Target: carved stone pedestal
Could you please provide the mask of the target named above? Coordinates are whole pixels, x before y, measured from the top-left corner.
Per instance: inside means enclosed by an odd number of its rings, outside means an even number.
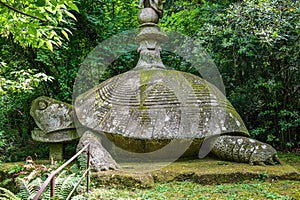
[[[49,143],[49,151],[50,149],[49,157],[51,161],[58,161],[63,160],[63,144],[61,143]]]

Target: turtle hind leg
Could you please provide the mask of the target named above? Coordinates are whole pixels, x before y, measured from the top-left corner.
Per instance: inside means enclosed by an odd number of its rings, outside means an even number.
[[[90,143],[90,149],[91,163],[93,167],[96,171],[111,170],[109,169],[114,170],[118,169],[118,166],[116,162],[111,156],[106,149],[102,146],[100,137],[95,133],[91,131],[86,131],[82,136],[77,147],[77,151],[78,151],[84,146],[89,143]]]
[[[249,163],[251,165],[255,164],[260,165],[272,164],[279,163],[280,165],[280,161],[278,157],[275,149],[269,145],[256,140],[245,137],[239,136],[228,136],[224,135],[219,137],[215,139],[214,144],[212,151],[215,155],[222,159],[226,158],[228,160],[239,162]]]
[[[239,159],[235,152],[237,151],[235,149],[237,145],[236,144],[237,141],[231,139],[231,136],[219,136],[214,139],[213,144],[212,153],[219,158],[223,160],[235,161],[238,162],[239,160]]]

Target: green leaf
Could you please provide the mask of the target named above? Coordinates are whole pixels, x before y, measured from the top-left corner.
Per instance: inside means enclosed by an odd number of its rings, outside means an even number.
[[[66,5],[79,13],[79,9],[78,9],[77,5],[71,2],[65,1],[65,3]]]
[[[51,42],[50,41],[46,41],[45,43],[48,49],[52,51],[53,51],[53,46]]]
[[[48,35],[48,39],[52,39],[56,34],[57,36],[57,34],[53,29],[50,33],[50,35]]]
[[[68,32],[68,33],[72,35],[72,33],[68,28],[64,28],[64,30]]]
[[[69,40],[69,37],[66,31],[65,30],[61,30],[62,34],[66,37],[67,40]]]
[[[52,40],[49,40],[51,43],[57,46],[60,46],[57,44],[58,43]]]
[[[69,11],[65,10],[63,11],[67,14],[66,15],[72,18],[76,21],[77,21],[76,17],[71,13]]]
[[[29,26],[28,29],[28,33],[33,35],[36,36],[37,35],[37,31],[35,27],[31,26]]]
[[[54,14],[56,14],[56,10],[53,10],[51,6],[47,6],[49,7],[45,7],[45,11],[46,10],[51,13]]]

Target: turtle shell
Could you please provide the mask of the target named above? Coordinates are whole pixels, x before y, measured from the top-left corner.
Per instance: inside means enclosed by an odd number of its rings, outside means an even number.
[[[148,139],[152,140],[165,139],[188,139],[201,138],[221,134],[241,135],[250,136],[241,118],[227,99],[216,87],[200,77],[187,73],[174,70],[156,69],[152,70],[133,70],[111,78],[77,97],[75,104],[75,109],[78,120],[82,125],[97,131],[103,132],[136,139]]]

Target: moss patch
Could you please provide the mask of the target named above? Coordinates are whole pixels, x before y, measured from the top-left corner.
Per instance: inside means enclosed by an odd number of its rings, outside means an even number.
[[[298,170],[299,173],[300,171],[300,150],[299,152],[293,153],[287,152],[289,153],[278,152],[278,154],[281,160],[290,165],[294,167]]]
[[[18,188],[16,178],[16,176],[22,174],[18,172],[26,171],[25,167],[24,166],[24,162],[16,162],[12,163],[1,163],[0,166],[0,187],[5,188],[13,192],[13,193],[17,193],[18,192]],[[40,161],[36,161],[35,164],[44,164],[49,163],[49,161],[41,160]]]
[[[17,166],[21,166],[24,162],[16,162],[14,163],[4,163],[0,164],[0,187],[5,188],[13,192],[16,192],[17,190],[17,186],[15,180],[15,179],[12,173],[8,173],[11,171],[15,168],[17,168]]]
[[[100,199],[210,199],[279,199],[299,199],[300,193],[299,194],[300,182],[298,181],[294,182],[288,181],[276,181],[272,182],[255,182],[251,183],[229,184],[225,184],[216,186],[212,185],[205,186],[190,182],[173,182],[162,184],[157,184],[154,188],[145,190],[137,189],[132,189],[120,190],[114,189],[98,188],[90,194],[89,199],[93,200]]]
[[[93,184],[93,187],[97,187],[110,186],[116,188],[122,188],[120,189],[129,188],[142,188],[142,189],[154,187],[154,180],[151,174],[131,174],[124,172],[111,173],[110,171],[106,172],[102,172],[97,174],[95,173],[91,176],[91,180]]]
[[[102,185],[125,188],[125,187],[132,188],[143,188],[152,187],[154,183],[166,183],[174,181],[189,181],[189,182],[207,185],[208,184],[239,183],[245,181],[254,180],[256,179],[265,181],[284,180],[291,180],[300,181],[300,174],[295,168],[289,165],[285,164],[273,166],[252,166],[248,164],[220,161],[208,158],[200,160],[199,159],[191,160],[180,160],[155,171],[145,172],[148,166],[157,165],[158,168],[166,163],[147,163],[143,164],[137,163],[121,163],[121,166],[129,171],[114,171],[102,172],[93,174],[93,181],[98,185]],[[143,173],[137,173],[143,171]]]

